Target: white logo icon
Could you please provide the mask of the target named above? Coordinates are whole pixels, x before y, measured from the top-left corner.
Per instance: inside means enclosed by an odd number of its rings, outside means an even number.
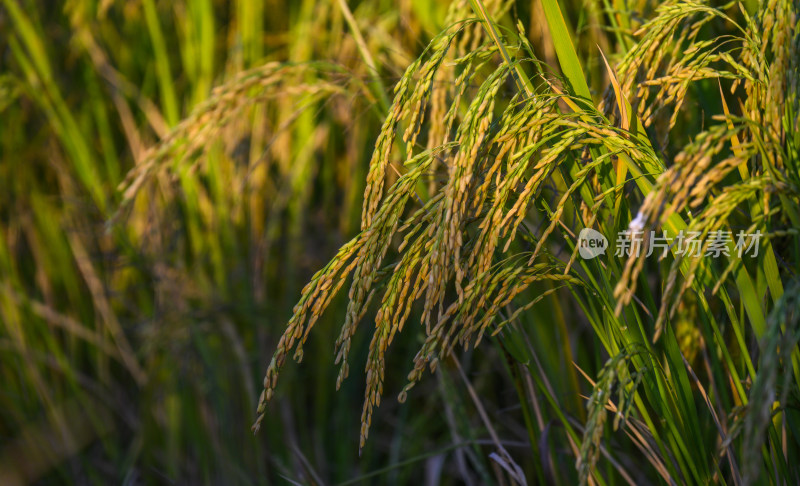
[[[593,229],[589,228],[585,228],[580,231],[578,238],[578,249],[581,257],[585,259],[592,259],[600,255],[604,255],[608,246],[608,241],[605,236]]]

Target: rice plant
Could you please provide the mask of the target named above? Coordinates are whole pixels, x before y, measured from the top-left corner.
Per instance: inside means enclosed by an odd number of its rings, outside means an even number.
[[[425,372],[452,358],[454,348],[476,346],[488,335],[505,347],[528,348],[522,357],[509,352],[529,374],[548,374],[530,363],[539,349],[520,336],[552,323],[547,314],[535,314],[536,304],[553,292],[565,292],[581,311],[569,314],[590,324],[596,349],[612,357],[613,374],[603,373],[594,388],[585,425],[557,412],[561,405],[542,377],[537,392],[546,395],[576,457],[579,481],[603,483],[616,476],[632,479],[626,465],[645,459],[651,464],[637,474],[671,483],[797,482],[795,429],[798,355],[792,304],[795,294],[798,138],[798,50],[797,3],[767,1],[751,11],[738,2],[714,7],[699,2],[679,1],[659,5],[642,24],[628,17],[630,44],[613,68],[606,62],[609,88],[595,102],[557,2],[542,1],[563,78],[536,57],[522,31],[499,25],[478,0],[470,5],[487,34],[463,51],[474,21],[467,17],[435,37],[394,88],[395,98],[378,137],[367,177],[361,229],[306,286],[266,372],[255,428],[257,432],[287,356],[302,359],[304,345],[317,320],[350,275],[348,306],[334,353],[340,368],[337,386],[348,376],[351,341],[374,299],[374,325],[366,365],[366,385],[361,424],[361,447],[365,446],[375,410],[384,392],[387,350],[406,325],[420,325],[426,336],[398,398],[402,403]],[[575,232],[592,227],[604,235],[640,233],[638,244],[653,249],[654,229],[669,235],[671,244],[661,253],[622,251],[618,239],[602,260],[579,259]],[[623,416],[628,440],[620,457],[607,453],[614,470],[604,474],[595,467],[608,407]],[[696,134],[676,130],[696,97],[709,107]],[[699,327],[698,342],[680,344],[677,325],[683,317]],[[638,387],[627,379],[617,386],[628,393],[613,403],[610,376],[628,376],[622,363],[632,367]],[[687,252],[682,239],[690,234],[701,239],[698,253]],[[742,257],[742,250],[754,247],[753,237],[762,241],[756,260]],[[778,368],[786,368],[780,396],[773,376]],[[437,89],[434,84],[442,69],[453,82]],[[383,187],[392,167],[398,175],[391,187]],[[745,438],[736,433],[738,420],[745,420]],[[703,352],[688,362],[689,345]],[[529,315],[530,328],[520,324],[521,315]],[[409,318],[419,301],[420,319]],[[731,239],[731,228],[739,228],[740,240]],[[695,306],[680,315],[690,296]],[[532,445],[542,431],[531,430]]]
[[[800,352],[797,322],[800,206],[800,32],[797,1],[727,2],[586,0],[304,1],[142,0],[127,2],[4,0],[0,3],[0,439],[0,484],[68,483],[341,484],[798,484]]]

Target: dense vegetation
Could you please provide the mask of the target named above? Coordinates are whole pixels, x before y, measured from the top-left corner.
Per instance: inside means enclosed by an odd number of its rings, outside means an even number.
[[[648,1],[495,0],[309,1],[134,0],[130,2],[1,0],[0,22],[0,483],[155,484],[409,484],[800,484],[800,281],[800,130],[800,3],[787,1],[710,4],[692,0]],[[609,242],[603,255],[587,255],[578,235],[590,227]]]

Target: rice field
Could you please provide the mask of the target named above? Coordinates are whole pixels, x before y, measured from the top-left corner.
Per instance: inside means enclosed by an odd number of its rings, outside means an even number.
[[[198,0],[0,1],[0,484],[598,485],[797,485],[800,480],[800,30],[798,1],[449,0],[353,1]]]

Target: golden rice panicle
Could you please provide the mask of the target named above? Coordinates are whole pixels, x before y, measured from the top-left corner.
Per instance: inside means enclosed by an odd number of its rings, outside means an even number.
[[[494,98],[508,73],[507,69],[499,68],[482,84],[462,120],[454,140],[459,147],[449,168],[447,185],[443,188],[444,197],[442,202],[436,210],[437,224],[430,227],[429,235],[432,239],[430,258],[431,264],[422,316],[422,321],[428,330],[436,306],[440,307],[437,319],[441,317],[446,287],[452,275],[456,276],[457,291],[461,294],[460,283],[464,273],[461,269],[462,225],[469,193],[471,189],[474,166],[480,164],[483,158],[479,153],[483,148],[487,132],[493,118]]]
[[[363,204],[361,229],[365,230],[370,226],[382,195],[386,169],[390,161],[395,137],[405,102],[410,90],[414,75],[419,68],[421,61],[421,57],[409,66],[395,88],[395,98],[378,136],[369,166]]]
[[[479,47],[485,42],[486,32],[481,23],[470,20],[465,21],[473,16],[472,8],[469,0],[458,0],[450,3],[443,25],[449,30],[461,29],[457,42],[446,52],[444,60],[436,71],[433,80],[433,93],[430,99],[430,119],[438,121],[429,125],[427,137],[427,149],[447,143],[455,116],[468,83],[472,61],[484,50]],[[501,2],[494,0],[484,1],[484,7],[494,19],[501,12]],[[432,184],[430,192],[435,192],[436,188]],[[461,74],[455,75],[460,68]],[[444,119],[443,123],[437,122]]]
[[[253,426],[254,433],[258,431],[266,409],[266,403],[272,398],[280,371],[285,363],[286,357],[296,345],[294,359],[301,360],[303,355],[302,346],[312,328],[333,297],[341,287],[346,279],[342,277],[350,272],[354,264],[349,262],[363,242],[363,238],[358,236],[342,247],[337,254],[326,267],[319,271],[304,288],[300,299],[293,309],[293,315],[280,339],[276,349],[267,368],[257,409],[257,419]]]
[[[436,73],[441,66],[452,43],[462,29],[458,29],[453,32],[447,32],[440,34],[433,39],[422,55],[409,66],[395,87],[395,95],[392,105],[380,131],[370,163],[364,195],[361,226],[364,231],[370,226],[383,196],[383,188],[388,166],[391,161],[395,141],[401,122],[408,124],[403,139],[407,143],[408,159],[412,158],[417,136],[425,117],[423,113],[427,110]]]
[[[423,240],[419,239],[410,247],[416,252],[428,249],[429,255],[423,263],[422,277],[427,276],[427,282],[423,283],[418,279],[414,286],[414,296],[425,287],[428,293],[425,310],[429,316],[435,302],[442,305],[444,289],[435,282],[447,283],[452,273],[450,258],[441,255],[456,255],[455,259],[460,260],[461,219],[466,210],[467,193],[471,185],[472,166],[482,158],[478,152],[484,148],[484,141],[493,116],[494,99],[508,71],[500,68],[483,84],[467,112],[456,136],[459,149],[454,157],[450,180],[444,191],[444,196],[435,213],[439,224],[431,225],[431,229],[439,228],[432,244],[421,244]],[[382,391],[384,356],[386,348],[408,314],[408,307],[396,309],[397,293],[408,296],[413,261],[409,256],[417,253],[407,253],[401,261],[401,271],[396,272],[390,282],[376,320],[376,330],[371,345],[367,366],[367,389],[362,417],[362,444],[366,440],[373,410],[379,404]],[[443,332],[445,318],[440,312],[435,333]],[[413,186],[394,189],[389,194],[413,192]],[[426,167],[419,165],[416,170],[420,175]],[[439,272],[428,273],[431,268]]]
[[[660,86],[655,99],[646,104],[647,94],[640,88],[635,98],[646,124],[649,117],[648,111],[676,100],[678,108],[688,82],[713,76],[734,79],[734,86],[743,81],[746,92],[745,116],[755,122],[750,124],[717,123],[700,134],[675,157],[674,164],[661,175],[639,211],[652,227],[661,227],[674,214],[683,214],[689,209],[698,213],[689,229],[705,235],[723,226],[736,207],[760,190],[767,194],[782,187],[782,181],[758,178],[726,188],[711,204],[708,195],[732,170],[755,159],[756,147],[750,140],[757,140],[763,154],[762,163],[782,167],[782,122],[770,121],[782,116],[767,99],[783,99],[783,91],[793,84],[790,74],[780,67],[789,65],[784,58],[791,49],[786,39],[797,35],[796,24],[785,23],[782,19],[791,19],[795,8],[788,2],[777,2],[772,6],[783,13],[780,21],[771,13],[769,5],[756,19],[747,18],[741,37],[733,37],[722,50],[714,41],[695,41],[698,29],[713,18],[733,22],[721,11],[690,2],[678,2],[660,7],[662,13],[641,30],[645,36],[628,54],[619,67],[625,85],[631,87],[633,78],[641,86]],[[671,265],[656,325],[656,338],[667,316],[673,313],[686,290],[696,283],[696,273],[707,274],[709,262],[691,261],[686,274],[678,261]],[[614,294],[618,300],[616,312],[631,301],[643,263],[641,259],[628,259]],[[641,77],[640,62],[653,66],[660,63],[659,59],[669,59],[667,72],[660,74],[651,70]],[[772,134],[764,137],[751,128],[765,125],[772,128]],[[686,51],[666,50],[665,45],[689,43]],[[697,15],[675,38],[679,21],[683,22]],[[723,159],[719,156],[735,143],[733,155]],[[721,63],[729,70],[711,69],[710,62]],[[732,270],[732,262],[721,275],[725,278]],[[715,293],[724,281],[723,277],[716,282]],[[683,271],[683,284],[677,281]],[[773,107],[767,111],[760,108],[768,105]],[[773,59],[768,59],[771,48]],[[762,221],[760,229],[766,231]]]
[[[660,132],[661,145],[666,147],[670,131],[674,127],[691,84],[704,79],[738,79],[745,71],[740,64],[733,62],[722,66],[719,61],[733,60],[730,56],[726,56],[727,48],[721,49],[729,39],[698,40],[699,28],[712,21],[733,22],[724,12],[724,8],[714,9],[701,2],[680,0],[659,5],[655,16],[642,26],[634,35],[643,37],[625,55],[616,70],[623,91],[645,128],[654,125]],[[602,107],[607,111],[614,107],[613,90],[608,88]],[[670,118],[663,124],[655,124],[657,118],[666,116]]]
[[[576,461],[576,467],[579,477],[579,484],[583,485],[587,484],[599,457],[601,444],[609,409],[616,412],[614,426],[615,430],[624,419],[630,403],[629,396],[633,395],[642,375],[640,372],[631,373],[629,369],[632,359],[640,351],[633,350],[621,352],[609,359],[603,367],[593,388],[592,394],[589,398],[587,404],[588,415],[583,434],[580,451]],[[615,388],[618,392],[618,405],[611,402]],[[632,389],[627,389],[632,385]]]
[[[313,67],[309,65],[285,65],[274,61],[238,74],[229,81],[213,89],[209,98],[195,107],[190,115],[173,128],[155,145],[147,151],[134,169],[128,172],[117,189],[124,195],[114,219],[118,218],[125,209],[129,207],[140,190],[157,172],[175,168],[171,161],[178,156],[180,165],[189,162],[196,164],[203,159],[194,156],[205,150],[210,139],[237,118],[238,114],[257,103],[289,95],[305,94],[315,96],[329,95],[344,92],[344,82],[348,81],[338,65],[319,63]],[[317,79],[304,83],[285,83],[286,79],[296,79],[302,75],[312,75]]]
[[[401,176],[390,190],[374,218],[372,225],[364,232],[365,242],[356,257],[356,264],[352,283],[349,291],[346,318],[336,343],[336,363],[340,365],[340,372],[337,378],[337,389],[348,374],[347,357],[349,353],[352,338],[373,294],[373,287],[382,261],[397,229],[408,199],[415,194],[414,189],[418,180],[429,168],[436,154],[443,149],[439,148],[435,150],[422,152],[410,161],[411,170]]]

